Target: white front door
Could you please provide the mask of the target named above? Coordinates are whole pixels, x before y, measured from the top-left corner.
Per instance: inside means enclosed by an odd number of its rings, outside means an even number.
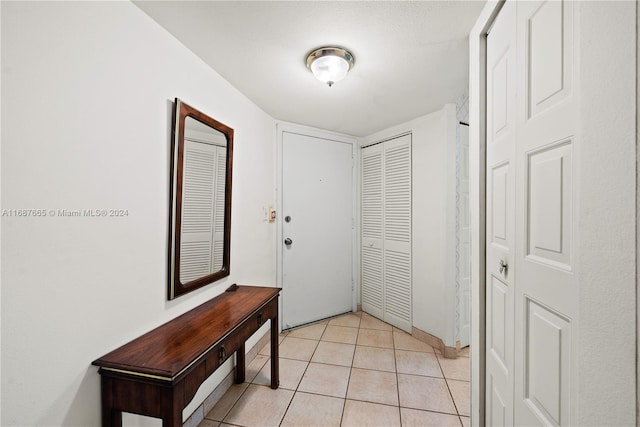
[[[575,275],[576,206],[574,196],[577,185],[573,163],[577,142],[575,133],[577,108],[575,89],[574,24],[573,2],[552,1],[518,2],[507,0],[487,38],[487,119],[486,314],[486,425],[572,425],[572,392],[575,382],[574,353],[578,311],[578,291]]]
[[[284,131],[282,135],[282,207],[280,219],[282,223],[281,243],[282,253],[282,326],[286,329],[350,311],[353,307],[354,190],[353,179],[353,143],[331,139],[331,137],[311,136]]]

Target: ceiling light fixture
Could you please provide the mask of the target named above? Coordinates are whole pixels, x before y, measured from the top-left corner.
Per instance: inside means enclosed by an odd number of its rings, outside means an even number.
[[[345,49],[338,47],[321,47],[310,52],[306,59],[306,64],[316,78],[331,87],[335,83],[343,79],[354,64],[354,55]]]

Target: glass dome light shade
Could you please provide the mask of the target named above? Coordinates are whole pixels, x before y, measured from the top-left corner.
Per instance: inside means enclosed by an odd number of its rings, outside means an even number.
[[[343,79],[347,74],[349,70],[349,64],[345,59],[335,56],[325,56],[316,59],[311,65],[311,70],[315,77],[322,82],[326,83],[330,86],[335,83]]]
[[[331,86],[345,77],[353,65],[354,61],[352,54],[344,49],[335,47],[327,47],[316,49],[308,55],[306,60],[307,66],[312,72],[317,79]]]

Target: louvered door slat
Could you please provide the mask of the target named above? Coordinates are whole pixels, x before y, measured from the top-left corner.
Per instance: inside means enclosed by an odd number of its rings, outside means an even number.
[[[371,310],[382,312],[383,291],[382,290],[382,251],[378,248],[371,248],[367,247],[363,248],[362,257],[363,268],[362,271],[362,304]]]
[[[195,241],[183,243],[181,248],[180,278],[183,283],[187,283],[208,273],[210,264],[210,240],[205,240],[203,241]]]
[[[362,280],[361,284],[362,292],[362,307],[364,311],[381,318],[383,314],[383,256],[382,252],[383,212],[383,175],[382,166],[383,154],[381,148],[375,146],[363,149],[362,154],[362,218],[361,222],[362,232]]]
[[[410,145],[406,144],[385,148],[385,192],[384,196],[385,204],[385,240],[390,240],[408,243],[411,237],[411,156]]]
[[[187,141],[185,145],[185,159],[183,191],[182,220],[182,234],[201,233],[210,233],[212,224],[212,211],[213,195],[215,151],[211,150],[208,145]]]
[[[224,240],[225,188],[226,166],[226,147],[217,147],[216,153],[215,190],[214,196],[215,214],[213,225],[214,225],[213,234],[213,258],[212,271],[217,271],[222,269],[224,249]]]
[[[362,236],[366,237],[380,239],[382,236],[382,153],[380,150],[372,152],[363,151],[362,195]]]

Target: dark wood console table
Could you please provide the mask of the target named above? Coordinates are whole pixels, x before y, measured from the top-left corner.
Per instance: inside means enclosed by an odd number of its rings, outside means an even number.
[[[122,411],[163,419],[163,427],[182,427],[182,410],[192,399],[200,385],[235,352],[236,356],[235,381],[241,384],[245,379],[245,341],[263,325],[267,319],[271,319],[271,388],[276,389],[279,384],[278,331],[278,300],[279,288],[239,286],[234,290],[226,292],[153,330],[96,360],[92,364],[100,367],[102,403],[102,426],[107,427],[122,425]]]

